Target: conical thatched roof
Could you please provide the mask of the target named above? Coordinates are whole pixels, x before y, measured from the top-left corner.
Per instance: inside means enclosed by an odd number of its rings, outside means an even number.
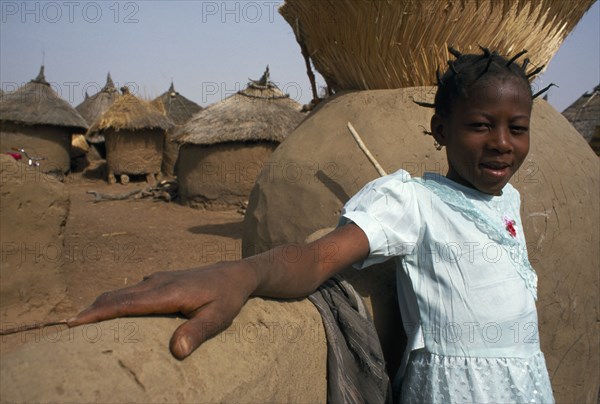
[[[173,83],[171,83],[170,89],[153,100],[153,102],[162,104],[166,114],[176,125],[184,125],[191,117],[202,109],[202,107],[178,93],[175,89]]]
[[[91,137],[108,129],[112,129],[116,131],[125,130],[134,131],[139,130],[158,129],[167,130],[171,128],[174,124],[164,115],[164,111],[160,109],[150,101],[141,100],[133,95],[124,87],[124,94],[117,99],[102,115],[92,126],[88,132]]]
[[[182,127],[177,136],[177,142],[205,145],[228,142],[265,141],[281,142],[303,120],[304,116],[300,111],[301,105],[279,90],[269,79],[269,72],[268,67],[261,79],[256,81],[251,80],[245,89],[200,111]]]
[[[44,66],[42,66],[37,77],[29,83],[10,93],[3,95],[0,104],[0,121],[6,121],[13,122],[24,125],[48,125],[68,128],[74,132],[84,132],[88,127],[88,125],[78,112],[66,101],[60,98],[47,81],[44,76]]]
[[[110,107],[119,96],[118,90],[116,89],[110,74],[109,72],[107,75],[107,80],[105,85],[99,92],[92,96],[88,96],[87,93],[84,101],[76,107],[77,111],[82,115],[89,125],[93,125],[96,120],[100,118],[105,111]]]
[[[600,84],[594,88],[592,92],[584,94],[562,112],[562,113],[589,143],[596,132],[598,132],[600,127]]]
[[[436,81],[435,70],[451,59],[447,49],[450,44],[463,53],[479,52],[479,44],[505,55],[512,55],[526,48],[531,61],[537,65],[547,64],[571,30],[595,0],[472,0],[466,1],[444,0],[287,0],[279,11],[291,26],[305,54],[309,55],[315,67],[333,90],[350,89],[362,90],[434,85]]]

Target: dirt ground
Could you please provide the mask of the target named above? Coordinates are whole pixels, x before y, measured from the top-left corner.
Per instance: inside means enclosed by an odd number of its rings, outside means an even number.
[[[214,211],[198,210],[173,202],[155,201],[149,198],[94,202],[94,197],[86,191],[95,191],[107,194],[122,194],[135,189],[147,187],[145,181],[133,181],[126,185],[119,184],[109,185],[103,179],[86,177],[80,173],[71,174],[65,181],[69,191],[71,204],[65,231],[64,248],[65,258],[62,270],[67,284],[67,295],[71,303],[59,310],[67,315],[82,309],[92,302],[97,295],[104,291],[131,285],[141,280],[144,276],[154,272],[181,269],[209,264],[217,261],[237,259],[241,256],[241,239],[243,215],[235,210]]]

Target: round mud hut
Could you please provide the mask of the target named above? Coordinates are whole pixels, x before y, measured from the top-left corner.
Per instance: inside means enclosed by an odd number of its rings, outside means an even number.
[[[269,79],[268,67],[260,80],[251,80],[245,89],[197,113],[181,130],[177,140],[181,145],[177,167],[177,175],[179,180],[181,201],[193,207],[227,207],[245,205],[256,178],[263,168],[266,159],[284,139],[304,118],[300,104],[281,92]]]
[[[160,174],[165,132],[173,126],[172,122],[164,115],[163,111],[149,101],[141,100],[130,93],[128,89],[124,86],[123,93],[94,124],[89,131],[89,137],[104,136],[106,145],[106,156],[108,172],[108,182],[112,184],[116,183],[116,176],[120,177],[120,183],[129,183],[129,175],[144,175],[149,184],[156,183],[156,176]]]
[[[284,242],[303,242],[310,234],[336,225],[343,204],[365,184],[381,175],[352,137],[347,124],[351,123],[372,155],[388,173],[402,168],[417,177],[426,172],[447,173],[446,154],[435,149],[432,137],[422,135],[428,127],[433,110],[416,105],[413,100],[431,104],[435,91],[436,69],[453,59],[447,48],[449,43],[463,53],[479,53],[478,43],[511,57],[526,48],[529,58],[540,65],[529,64],[528,72],[536,71],[549,60],[593,1],[563,2],[540,0],[456,2],[451,0],[428,0],[420,1],[286,0],[280,11],[293,28],[302,49],[336,94],[319,105],[270,157],[268,164],[274,167],[299,166],[306,175],[293,182],[281,170],[261,173],[251,194],[245,218],[242,251],[245,256],[261,252]],[[600,377],[596,319],[598,311],[598,271],[600,161],[567,120],[547,103],[537,99],[531,116],[531,150],[520,171],[511,181],[522,194],[521,214],[528,243],[529,259],[539,275],[539,338],[547,363],[557,402],[597,402]],[[398,368],[406,340],[399,319],[396,290],[396,267],[383,263],[361,271],[351,271],[346,275],[371,309],[391,378]]]
[[[166,133],[163,152],[162,173],[173,177],[175,164],[177,160],[179,151],[179,144],[173,138],[175,134],[181,126],[188,122],[196,113],[202,110],[201,106],[183,96],[176,90],[172,81],[168,90],[153,100],[154,103],[158,103],[164,110],[167,117],[176,125]]]
[[[64,174],[70,170],[70,155],[72,135],[76,133],[83,133],[87,130],[88,125],[82,116],[66,101],[61,99],[46,80],[44,74],[44,66],[42,66],[38,76],[25,85],[10,93],[4,94],[0,102],[0,152],[5,153],[15,148],[23,149],[32,156],[44,158],[40,162],[40,169],[44,172],[50,172]]]
[[[92,96],[86,96],[83,102],[75,108],[87,122],[89,126],[93,126],[95,122],[101,118],[102,114],[108,110],[113,103],[117,100],[120,95],[113,82],[113,81],[109,72],[107,75],[106,83],[100,91]],[[103,135],[97,132],[93,134],[88,132],[86,135],[86,140],[94,146],[102,158],[106,158],[105,140]]]
[[[600,156],[600,126],[600,84],[589,93],[587,92],[565,109],[562,113],[584,138],[594,150],[596,154]]]

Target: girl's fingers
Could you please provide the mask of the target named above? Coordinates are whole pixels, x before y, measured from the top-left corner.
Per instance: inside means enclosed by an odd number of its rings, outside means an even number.
[[[145,276],[142,281],[134,285],[124,288],[104,293],[97,297],[93,304],[74,317],[67,320],[67,324],[71,327],[78,325],[115,318],[120,316],[150,314],[157,313],[173,313],[164,306],[166,293],[158,293],[159,289],[166,287],[169,283],[170,277],[162,273],[156,273],[149,276]]]
[[[79,325],[111,319],[123,316],[165,313],[171,313],[179,310],[172,308],[167,295],[163,289],[161,294],[160,287],[155,287],[148,281],[144,281],[130,287],[114,291],[104,293],[97,298],[94,303],[85,309],[76,316],[66,321],[70,327]]]
[[[173,355],[179,359],[184,359],[203,343],[207,340],[225,329],[230,325],[232,320],[228,321],[222,321],[223,315],[215,316],[213,312],[213,305],[208,305],[197,312],[197,314],[181,325],[175,331],[170,342],[170,349]]]

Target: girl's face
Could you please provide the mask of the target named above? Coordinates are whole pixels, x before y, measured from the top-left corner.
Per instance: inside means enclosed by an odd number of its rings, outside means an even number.
[[[443,117],[437,114],[432,117],[431,124],[432,132],[438,143],[446,147],[449,169],[447,177],[456,182],[476,189],[487,194],[500,195],[503,188],[521,165],[529,151],[529,129],[532,101],[529,90],[524,83],[513,77],[506,78],[493,78],[474,85],[469,90],[470,96],[452,105],[451,112]]]

